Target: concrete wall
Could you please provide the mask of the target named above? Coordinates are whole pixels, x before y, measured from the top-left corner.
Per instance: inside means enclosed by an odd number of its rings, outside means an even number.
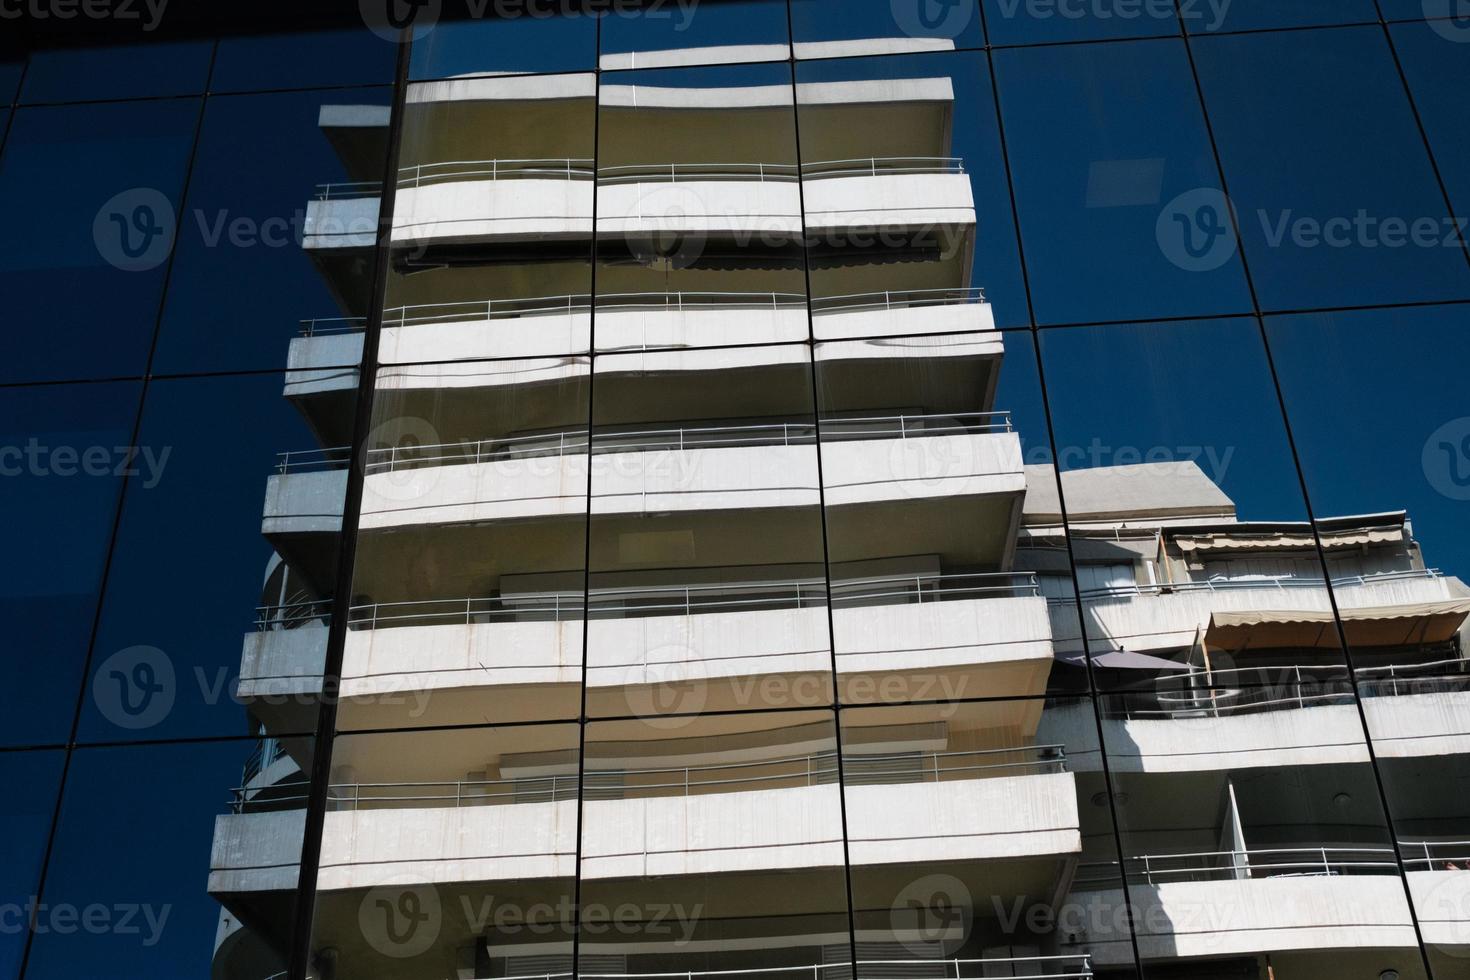
[[[890,500],[981,495],[1024,494],[1025,484],[1019,434],[1007,432],[916,437],[901,439],[825,441],[821,447],[825,499],[828,506]]]
[[[305,826],[305,807],[301,809],[262,813],[216,815],[210,856],[208,890],[213,895],[255,891],[295,890]]]
[[[1401,879],[1393,875],[1335,875],[1137,885],[1130,888],[1141,954],[1146,960],[1236,955],[1291,950],[1415,947],[1417,943]],[[1084,924],[1096,965],[1122,965],[1132,962],[1120,889],[1076,893],[1069,896],[1067,913]],[[1082,951],[1083,945],[1063,942],[1063,952]]]
[[[266,535],[294,533],[338,533],[341,527],[343,501],[346,495],[346,470],[292,472],[268,476],[263,512],[262,533]]]
[[[416,187],[402,187],[397,191],[392,237],[396,244],[416,242],[427,243],[493,239],[507,240],[589,236],[592,230],[593,182],[589,179],[520,179],[447,181]]]
[[[819,340],[849,339],[873,336],[991,331],[995,329],[994,313],[989,303],[954,303],[909,307],[844,311],[839,309],[813,314],[812,325],[814,336]]]
[[[544,357],[588,351],[591,331],[591,315],[586,310],[579,312],[550,313],[492,319],[472,319],[382,327],[380,339],[379,363],[410,363],[524,357]]]
[[[910,174],[880,174],[872,176],[832,177],[805,181],[802,188],[806,210],[806,227],[809,232],[855,227],[974,226],[976,222],[972,190],[968,175],[960,173]]]

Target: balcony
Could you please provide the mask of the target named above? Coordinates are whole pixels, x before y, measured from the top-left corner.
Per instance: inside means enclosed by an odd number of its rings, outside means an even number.
[[[817,427],[803,421],[595,432],[577,429],[472,442],[376,450],[369,456],[361,522],[362,529],[568,516],[585,511],[590,465],[591,507],[595,514],[768,509],[815,506],[818,502]],[[1025,484],[1019,441],[1005,412],[954,415],[884,416],[823,420],[821,434],[828,506],[891,504],[922,499],[989,498],[1006,509],[1005,526],[1013,526]],[[314,485],[299,490],[276,487],[272,520],[293,521],[297,495],[314,497]]]
[[[830,750],[792,756],[685,766],[638,766],[583,773],[581,872],[584,879],[702,876],[730,872],[841,868],[844,862],[837,759]],[[527,762],[515,778],[380,783],[358,782],[331,785],[323,838],[319,889],[331,891],[407,882],[455,883],[562,878],[576,874],[578,785],[576,766],[547,768]],[[1074,784],[1058,746],[853,756],[846,762],[851,860],[862,865],[1045,859],[1057,863],[1080,851]],[[259,811],[246,801],[218,820],[213,871],[219,891],[246,891],[295,877],[294,855],[285,844],[299,848],[300,810]]]
[[[972,188],[962,160],[955,157],[894,157],[820,161],[804,164],[802,172],[807,234],[826,236],[854,229],[922,229],[929,231],[946,226],[959,229],[961,237],[948,245],[965,250],[967,265],[976,219]]]
[[[1148,962],[1305,950],[1356,949],[1415,949],[1418,945],[1393,850],[1387,847],[1306,847],[1140,856],[1128,862],[1129,890],[1140,953]],[[1106,884],[1117,879],[1117,865],[1082,865],[1069,898],[1090,928],[1068,945],[1085,944],[1100,966],[1132,965],[1121,889]]]
[[[392,234],[393,244],[404,246],[486,241],[529,241],[591,237],[593,202],[593,160],[566,158],[562,159],[507,159],[444,161],[400,167]]]
[[[595,192],[597,236],[639,239],[652,236],[686,235],[779,245],[800,241],[803,232],[826,236],[859,229],[912,230],[956,229],[947,245],[969,256],[976,219],[971,185],[960,158],[915,156],[814,161],[802,165],[775,161],[638,163],[594,168],[594,160],[582,158],[457,160],[422,163],[399,168],[392,236],[395,246],[584,239],[592,237]],[[371,247],[381,185],[366,183],[322,185],[308,211],[307,248]]]
[[[1142,584],[1083,591],[1082,596],[1089,639],[1136,652],[1177,649],[1193,645],[1198,630],[1219,614],[1254,612],[1273,613],[1280,622],[1290,622],[1287,611],[1326,614],[1329,624],[1331,607],[1326,587],[1320,578],[1217,579],[1149,585]],[[1449,580],[1435,569],[1336,578],[1331,583],[1338,606],[1349,618],[1354,610],[1372,611],[1377,620],[1382,607],[1461,600],[1451,592]],[[1222,618],[1218,626],[1221,631],[1249,623]],[[1210,643],[1229,650],[1231,643]]]
[[[994,331],[995,327],[993,312],[980,287],[943,287],[815,297],[811,300],[813,333],[817,340],[856,339],[889,335],[931,335],[949,333]]]

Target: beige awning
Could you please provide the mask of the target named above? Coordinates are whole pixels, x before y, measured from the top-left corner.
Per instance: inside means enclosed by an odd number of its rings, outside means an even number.
[[[1236,652],[1253,649],[1305,648],[1338,649],[1339,639],[1330,611],[1259,611],[1213,612],[1205,638],[1206,644],[1213,649]],[[1470,599],[1461,599],[1377,607],[1361,607],[1342,611],[1343,627],[1350,645],[1360,647],[1381,647],[1441,642],[1452,637],[1470,614]]]
[[[1286,533],[1262,535],[1222,534],[1181,535],[1172,539],[1182,552],[1229,551],[1246,551],[1276,549],[1313,549],[1316,543],[1311,533]],[[1330,549],[1378,544],[1400,543],[1404,541],[1403,527],[1380,527],[1361,529],[1335,534],[1322,533],[1321,537],[1324,548]]]

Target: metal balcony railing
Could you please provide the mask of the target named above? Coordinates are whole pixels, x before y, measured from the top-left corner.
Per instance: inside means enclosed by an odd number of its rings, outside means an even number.
[[[937,306],[984,304],[988,302],[981,287],[946,287],[832,295],[812,298],[810,305],[814,315],[881,310],[890,310]]]
[[[368,319],[360,317],[337,317],[304,319],[300,321],[299,335],[303,337],[343,334],[364,331]]]
[[[504,159],[444,161],[401,166],[398,171],[398,184],[400,188],[417,187],[446,182],[477,180],[525,179],[558,179],[569,180],[592,179],[594,160],[583,158],[540,158],[518,159]]]
[[[834,608],[869,605],[884,605],[954,600],[1040,596],[1040,587],[1037,575],[1031,572],[1000,572],[996,573],[945,573],[926,575],[885,576],[833,582],[831,588],[831,603]]]
[[[1209,592],[1248,590],[1284,590],[1304,588],[1322,588],[1325,580],[1315,577],[1273,576],[1271,577],[1232,579],[1218,577],[1206,580],[1165,583],[1127,583],[1080,591],[1083,599],[1119,598],[1176,593]],[[1329,581],[1334,588],[1371,585],[1394,581],[1436,579],[1444,577],[1439,569],[1429,568],[1335,577]]]
[[[1415,663],[1391,664],[1356,668],[1360,697],[1400,696],[1464,691],[1470,688],[1470,661],[1458,656]]]
[[[347,468],[351,460],[351,447],[342,446],[320,449],[298,450],[278,453],[274,471],[279,474],[327,471]]]
[[[771,181],[790,182],[798,179],[798,169],[795,164],[755,162],[732,163],[659,163],[610,166],[598,168],[598,183],[603,184],[650,182],[713,181]]]
[[[819,424],[808,422],[777,422],[716,426],[694,426],[594,432],[590,438],[591,453],[596,454],[814,444]],[[367,473],[376,473],[429,466],[483,463],[523,458],[585,454],[589,446],[588,430],[579,428],[539,434],[440,444],[379,447],[368,452]],[[947,414],[923,414],[821,419],[820,424],[822,440],[904,439],[948,435],[971,435],[1014,431],[1009,411]],[[334,455],[345,450],[318,451]]]
[[[1434,841],[1407,841],[1399,840],[1399,847],[1405,868],[1409,871],[1470,871],[1470,841],[1464,840]]]
[[[584,800],[593,801],[679,796],[832,785],[843,772],[849,785],[891,785],[1066,772],[1065,758],[1062,745],[1037,745],[1001,749],[874,755],[850,754],[840,767],[835,752],[827,751],[757,761],[684,766],[585,770],[580,779],[572,774],[507,779],[342,783],[329,786],[327,803],[335,810],[457,807],[556,802],[576,799],[580,785]],[[272,805],[305,800],[305,792],[272,797]],[[236,802],[248,809],[251,802],[236,789]]]
[[[1397,874],[1398,864],[1392,847],[1342,847],[1313,846],[1297,848],[1259,848],[1206,852],[1149,854],[1129,858],[1126,864],[1130,883],[1157,884],[1188,881],[1193,882],[1267,878],[1375,874]],[[1083,863],[1079,868],[1073,886],[1106,888],[1119,886],[1116,861]]]
[[[975,980],[991,977],[1003,977],[1009,980],[1090,980],[1093,976],[1089,954],[1041,956],[897,960],[859,960],[855,971],[851,962],[844,962],[723,970],[650,971],[633,973],[577,972],[553,972],[515,975],[501,980],[699,980],[706,977],[715,980],[749,978],[753,980],[853,980],[896,980],[919,977],[928,980]]]
[[[417,187],[456,181],[519,179],[585,180],[595,178],[601,184],[696,181],[768,181],[791,182],[799,178],[812,180],[843,177],[912,174],[965,174],[962,157],[915,156],[911,157],[872,157],[810,162],[798,168],[796,164],[775,162],[651,163],[599,167],[594,172],[595,161],[587,158],[540,158],[437,161],[399,167],[398,187]],[[373,197],[382,193],[382,182],[369,180],[323,183],[316,185],[316,199],[325,200]]]
[[[909,156],[905,157],[875,157],[805,162],[802,168],[802,177],[809,180],[840,177],[915,174],[965,174],[964,161],[959,157]]]
[[[325,625],[330,619],[332,599],[312,599],[257,607],[254,624],[259,631],[294,629],[312,624]]]

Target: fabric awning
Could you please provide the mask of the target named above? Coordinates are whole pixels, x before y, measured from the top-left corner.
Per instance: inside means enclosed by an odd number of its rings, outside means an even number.
[[[1092,658],[1094,666],[1115,669],[1134,669],[1188,671],[1196,669],[1190,665],[1153,656],[1124,650],[1111,650],[1094,654]],[[1056,653],[1056,660],[1075,666],[1085,666],[1086,656],[1083,651],[1070,651]]]
[[[1340,644],[1331,611],[1305,611],[1257,610],[1213,613],[1205,637],[1206,645],[1213,649],[1237,652],[1250,649],[1308,648],[1337,650]],[[1453,636],[1470,614],[1470,598],[1376,607],[1361,607],[1342,611],[1343,628],[1350,645],[1362,647],[1381,647],[1442,642]]]
[[[1247,534],[1224,532],[1219,534],[1179,535],[1172,540],[1182,552],[1281,550],[1313,549],[1317,543],[1310,533]],[[1338,533],[1321,532],[1323,547],[1330,549],[1370,545],[1400,543],[1404,541],[1403,527],[1373,527]]]

